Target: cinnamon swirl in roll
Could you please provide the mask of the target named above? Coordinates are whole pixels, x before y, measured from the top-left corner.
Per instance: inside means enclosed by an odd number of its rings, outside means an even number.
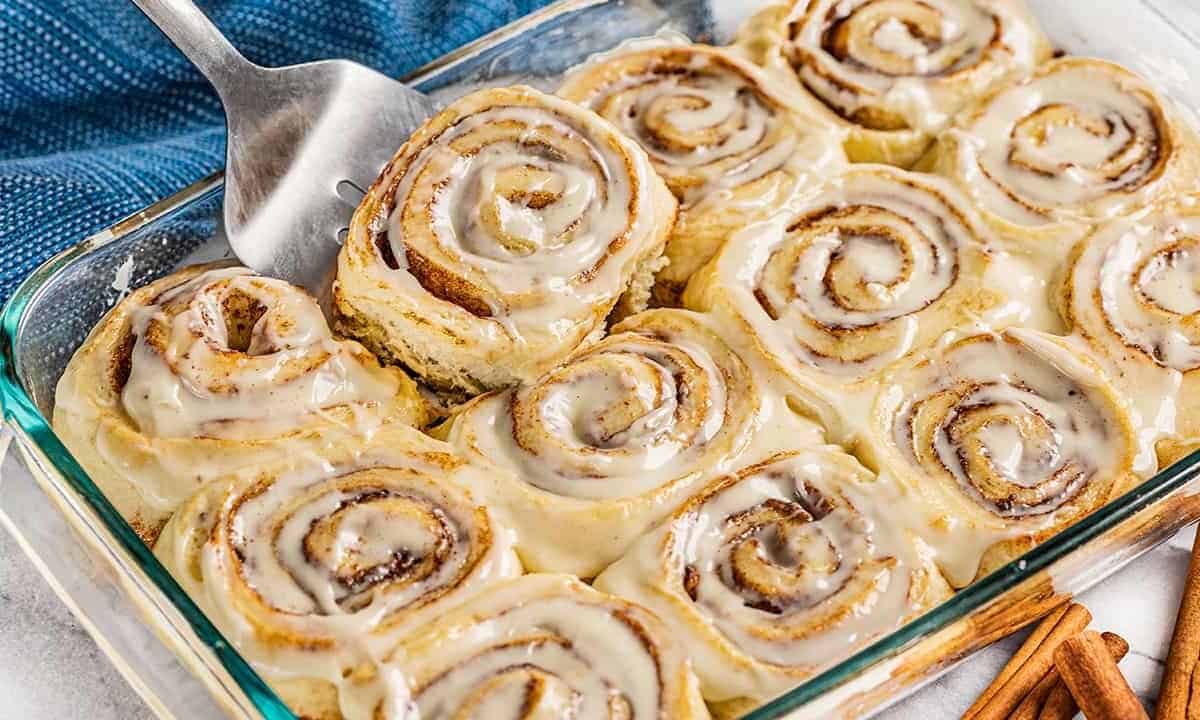
[[[1103,60],[1067,57],[1044,64],[1032,77],[1001,88],[972,110],[960,116],[952,128],[944,134],[921,166],[951,178],[970,195],[985,217],[1003,237],[1025,244],[1055,244],[1064,251],[1095,223],[1137,211],[1161,199],[1193,189],[1197,176],[1197,141],[1194,133],[1144,80],[1120,66]]]
[[[357,210],[339,260],[334,295],[339,329],[386,359],[404,365],[435,387],[474,393],[535,377],[602,332],[609,313],[624,315],[644,307],[676,214],[676,201],[652,167],[644,151],[592,111],[527,87],[481,90],[457,100],[419,129],[385,168]]]
[[[1106,360],[1118,386],[1131,398],[1151,435],[1158,437],[1159,464],[1164,467],[1194,449],[1200,441],[1200,285],[1200,210],[1191,205],[1174,205],[1132,218],[1102,225],[1073,249],[1059,295],[1059,307],[1070,327]]]
[[[950,595],[946,582],[915,546],[903,523],[913,515],[910,499],[889,479],[877,477],[834,445],[809,449],[780,453],[722,478],[692,498],[657,529],[639,540],[628,554],[598,577],[596,587],[644,604],[668,623],[691,657],[707,700],[723,704],[742,698],[760,702],[774,697]]]
[[[665,250],[670,263],[658,274],[654,300],[663,305],[675,304],[689,277],[710,258],[731,231],[770,215],[813,181],[844,166],[845,160],[840,138],[830,123],[796,110],[773,88],[759,68],[726,50],[707,46],[665,42],[617,50],[572,72],[558,91],[559,95],[592,108],[645,148],[654,166],[681,203],[680,218]]]
[[[715,315],[729,331],[744,333],[773,369],[825,398],[827,407],[844,402],[846,394],[863,388],[890,363],[929,343],[950,329],[970,321],[998,303],[1002,294],[984,286],[984,274],[995,260],[989,235],[960,194],[944,180],[880,165],[860,165],[802,198],[793,212],[738,233],[692,281],[683,298],[688,307]],[[836,418],[826,422],[843,426]]]
[[[969,336],[930,351],[889,376],[880,389],[871,419],[872,433],[858,446],[871,466],[894,475],[920,498],[926,516],[920,524],[922,538],[933,548],[938,565],[956,588],[994,569],[1127,490],[1138,480],[1133,468],[1137,452],[1136,428],[1128,408],[1085,347],[1050,334],[1016,328],[1000,333]]]
[[[848,132],[847,154],[855,162],[882,162],[907,167],[917,160],[955,113],[1007,78],[1023,76],[1050,56],[1050,45],[1021,0],[793,0],[790,4],[770,7],[751,20],[741,33],[741,45],[757,60]]]
[[[386,663],[408,679],[407,689],[394,682],[381,690],[367,686],[358,705],[365,709],[362,720],[451,720],[455,718],[574,718],[581,720],[705,720],[709,717],[685,653],[660,620],[644,608],[593,589],[566,575],[529,575],[494,586],[432,627],[405,639]]]
[[[358,343],[333,338],[316,300],[299,288],[243,268],[217,264],[189,267],[129,294],[100,322],[71,360],[57,386],[53,429],[109,500],[145,541],[151,542],[174,509],[207,479],[251,465],[297,455],[320,457],[330,446],[351,443],[389,423],[420,425],[429,420],[428,409],[411,380],[396,368],[384,368]]]
[[[821,439],[815,424],[795,416],[722,338],[718,326],[705,316],[681,310],[659,309],[640,313],[615,326],[611,334],[533,382],[474,400],[450,421],[447,438],[474,460],[499,468],[484,486],[470,488],[504,513],[518,533],[518,550],[529,569],[572,573],[590,578],[623,553],[632,540],[663,518],[702,483],[754,448],[756,436],[780,437],[803,446]]]
[[[397,426],[381,429],[366,446],[327,453],[320,464],[300,459],[211,481],[184,504],[165,527],[154,552],[230,642],[269,679],[292,709],[304,717],[340,717],[338,687],[375,676],[370,663],[395,643],[497,581],[521,574],[509,532],[458,481],[481,472],[450,452],[449,447],[410,428]]]

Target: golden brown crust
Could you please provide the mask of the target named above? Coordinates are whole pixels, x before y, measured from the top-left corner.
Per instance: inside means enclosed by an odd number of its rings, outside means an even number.
[[[905,500],[886,479],[875,477],[848,455],[830,446],[777,453],[710,483],[597,579],[596,586],[645,604],[667,621],[689,650],[706,698],[725,712],[767,700],[950,596],[948,584],[907,533]]]
[[[1050,45],[1020,0],[957,3],[909,1],[884,5],[860,0],[794,0],[765,9],[742,29],[738,42],[755,59],[791,87],[794,94],[849,132],[845,150],[853,162],[880,162],[908,168],[918,160],[952,115],[1006,78],[1023,75],[1051,55]]]
[[[569,572],[591,578],[623,553],[627,546],[700,486],[707,476],[745,451],[758,422],[765,422],[766,388],[754,382],[752,371],[704,316],[680,310],[661,309],[639,312],[616,325],[610,335],[574,353],[568,361],[534,381],[503,392],[481,396],[463,406],[438,432],[475,462],[497,467],[496,477],[475,491],[496,507],[505,509],[518,534],[518,550],[528,568],[545,572]],[[562,527],[574,528],[564,536]]]
[[[381,428],[363,445],[330,450],[317,463],[301,456],[212,480],[184,503],[164,528],[153,551],[224,635],[248,659],[260,665],[287,705],[306,717],[340,718],[340,687],[375,679],[371,648],[386,648],[499,581],[521,573],[508,530],[466,490],[460,476],[479,472],[445,445],[411,428],[396,425]]]
[[[1200,440],[1200,310],[1196,305],[1193,287],[1196,266],[1200,261],[1200,211],[1187,201],[1147,210],[1134,219],[1112,221],[1100,226],[1073,246],[1056,281],[1055,305],[1070,330],[1084,341],[1107,367],[1120,389],[1163,435],[1157,442],[1159,467],[1163,469],[1196,448]]]
[[[677,306],[683,288],[693,273],[711,258],[725,238],[738,229],[769,216],[817,177],[840,169],[845,162],[838,135],[829,124],[798,110],[776,91],[758,67],[727,50],[704,45],[665,43],[616,50],[572,71],[556,93],[594,109],[645,148],[655,168],[681,203],[679,221],[665,248],[670,262],[659,274],[653,293],[655,306]]]
[[[945,181],[883,165],[859,164],[813,189],[770,223],[751,227],[731,241],[693,277],[682,298],[685,306],[717,317],[731,338],[742,334],[775,375],[787,379],[839,442],[847,438],[845,417],[835,408],[854,392],[868,393],[889,365],[929,345],[945,333],[971,322],[1005,301],[1001,293],[985,286],[985,275],[996,262],[993,239],[961,194]]]
[[[1130,489],[1139,481],[1133,469],[1139,452],[1136,430],[1127,405],[1108,380],[1100,366],[1078,348],[1060,338],[1028,330],[1011,329],[997,335],[972,335],[933,350],[889,374],[875,402],[871,434],[855,446],[870,467],[895,475],[921,498],[927,514],[920,534],[939,553],[938,563],[954,587],[961,587],[1004,564]],[[1022,452],[1010,466],[1011,442]]]
[[[385,664],[402,665],[411,681],[406,696],[423,713],[435,707],[480,713],[485,709],[506,717],[566,717],[574,712],[614,718],[671,718],[707,720],[709,716],[681,645],[655,615],[637,604],[593,589],[568,575],[533,574],[498,584],[432,626],[405,638]],[[377,705],[373,718],[384,720],[382,704]]]
[[[420,128],[385,169],[355,214],[350,235],[340,255],[334,302],[339,329],[416,373],[430,386],[475,394],[537,376],[600,330],[612,310],[624,315],[645,307],[644,268],[654,267],[675,219],[676,202],[650,167],[644,153],[591,112],[525,87],[484,90],[460,99]]]
[[[1062,253],[1097,225],[1191,191],[1200,168],[1200,148],[1195,132],[1146,81],[1120,65],[1095,58],[1063,57],[1042,64],[1028,78],[1016,79],[995,88],[957,116],[951,131],[943,134],[916,167],[950,178],[968,194],[997,235],[1021,251],[1058,251],[1048,262],[1061,262]]]
[[[202,367],[193,355],[178,356],[172,351],[169,324],[177,314],[196,310],[187,306],[188,295],[173,297],[178,288],[209,273],[237,272],[225,264],[191,266],[134,291],[107,314],[72,358],[57,388],[53,425],[57,434],[99,487],[145,542],[151,543],[178,503],[208,478],[300,450],[315,452],[334,435],[343,436],[357,411],[347,406],[326,408],[322,414],[309,414],[292,424],[271,417],[273,427],[256,431],[239,420],[227,421],[235,435],[224,434],[218,409],[206,429],[173,436],[142,425],[127,409],[125,393],[135,361],[147,363],[146,372],[159,372],[151,366],[161,362],[167,375],[193,371],[208,400],[198,400],[203,413],[225,401],[238,402],[237,378],[258,364],[278,366],[280,383],[295,381],[318,368],[335,352],[395,393],[366,401],[385,421],[421,425],[432,417],[412,381],[396,369],[384,368],[358,343],[340,342],[316,346],[302,354],[282,353],[277,364],[268,348],[247,353],[249,330],[262,316],[256,300],[236,289],[221,289],[230,283],[255,282],[248,274],[235,281],[215,276],[207,289],[224,298],[211,321],[228,332],[227,344],[206,344],[212,353]],[[274,281],[269,291],[300,294],[280,302],[312,302],[300,289],[287,290]],[[286,310],[273,327],[288,333]],[[141,316],[160,304],[161,310]],[[136,323],[146,324],[140,333]]]

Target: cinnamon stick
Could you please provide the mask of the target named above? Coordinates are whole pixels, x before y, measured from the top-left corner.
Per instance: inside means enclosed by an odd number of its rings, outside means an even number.
[[[1061,678],[1055,670],[1051,669],[1033,688],[1020,703],[1014,712],[1009,716],[1009,720],[1038,720],[1043,707],[1054,690],[1061,685]]]
[[[1193,679],[1200,654],[1200,532],[1193,546],[1184,590],[1180,604],[1156,710],[1156,720],[1185,720],[1189,718],[1200,718],[1200,709],[1193,686],[1198,684]],[[1200,686],[1194,689],[1200,692]]]
[[[1083,630],[1091,620],[1090,612],[1081,605],[1072,603],[1052,612],[1033,632],[993,682],[963,716],[963,720],[1005,720],[1053,667],[1053,652],[1065,640]]]
[[[1070,603],[1065,603],[1049,613],[1027,638],[996,677],[964,713],[961,720],[972,720],[978,716],[981,710],[989,704],[996,694],[1029,659],[1062,618],[1070,607]]]
[[[1087,631],[1069,638],[1061,643],[1054,653],[1054,665],[1071,695],[1088,720],[1149,720],[1140,701],[1121,673],[1106,643],[1098,632]]]
[[[1079,709],[1057,670],[1052,668],[1026,697],[1011,716],[1009,720],[1073,720]],[[1105,631],[1101,636],[1115,662],[1119,662],[1128,653],[1129,645],[1121,636]]]

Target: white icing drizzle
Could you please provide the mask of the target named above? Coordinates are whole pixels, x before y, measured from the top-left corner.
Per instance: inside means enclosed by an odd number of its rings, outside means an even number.
[[[903,130],[938,131],[972,95],[1011,74],[1031,69],[1039,59],[1040,35],[1019,4],[993,0],[912,0],[882,3],[869,0],[796,0],[787,20],[791,46],[785,53],[803,85],[839,116],[870,129],[884,131]]]
[[[499,466],[498,478],[478,491],[506,510],[521,536],[523,558],[536,569],[567,571],[590,577],[621,554],[630,541],[671,510],[706,479],[784,442],[808,444],[820,440],[820,432],[812,422],[793,415],[776,389],[730,348],[703,315],[677,310],[654,310],[635,315],[613,328],[613,333],[535,382],[473,401],[453,421],[448,440],[479,462]],[[564,522],[578,528],[579,536],[563,537],[560,530]]]
[[[853,418],[866,416],[873,393],[872,383],[891,364],[956,328],[1034,318],[1034,306],[1046,305],[1046,276],[1023,259],[1002,252],[959,192],[941,179],[877,165],[858,165],[794,201],[785,212],[735,234],[714,261],[692,283],[683,297],[686,306],[717,315],[726,327],[744,327],[751,332],[758,354],[834,411],[818,411],[840,442],[853,440]],[[992,274],[1004,277],[1005,285],[993,290],[983,281]],[[1050,325],[1052,311],[1035,318]],[[1042,294],[1039,299],[1026,291],[1035,288]]]
[[[798,219],[774,245],[746,250],[767,259],[757,270],[756,296],[778,327],[794,331],[791,347],[802,363],[836,374],[860,375],[910,351],[915,334],[916,315],[942,297],[964,272],[962,254],[984,254],[987,236],[971,226],[960,209],[946,203],[936,190],[909,183],[906,176],[879,168],[876,172],[854,172],[834,182],[825,193],[803,203]],[[883,356],[842,358],[821,353],[831,344],[829,335],[874,329],[890,325],[899,343],[890,343]]]
[[[532,575],[495,587],[430,629],[406,640],[390,660],[412,678],[410,697],[373,717],[433,720],[465,717],[488,718],[561,718],[630,720],[672,717],[708,718],[681,653],[655,617],[640,607],[595,591],[568,576]]]
[[[658,488],[672,480],[704,468],[704,463],[741,450],[754,426],[752,384],[749,369],[702,323],[699,332],[689,333],[687,323],[699,323],[699,317],[676,311],[656,311],[632,318],[630,332],[615,333],[535,383],[481,400],[457,420],[459,439],[482,457],[510,468],[525,482],[560,496],[594,500],[635,496]],[[638,321],[656,314],[665,322]]]
[[[696,465],[718,433],[745,436],[750,418],[728,417],[730,401],[721,368],[705,348],[683,336],[663,340],[631,334],[594,349],[536,383],[490,400],[482,422],[495,428],[483,438],[482,455],[497,460],[508,459],[524,480],[553,494],[584,499],[599,499],[637,495],[655,489]]]
[[[477,112],[463,119],[418,154],[396,189],[397,207],[389,221],[389,236],[398,259],[406,249],[394,240],[405,236],[401,222],[415,182],[428,182],[427,167],[443,180],[429,209],[438,246],[480,271],[501,294],[519,294],[536,290],[557,290],[549,283],[566,280],[594,266],[626,230],[632,189],[623,158],[602,143],[588,143],[564,160],[552,150],[536,143],[536,136],[508,138],[486,145],[468,156],[452,151],[456,139],[490,126],[509,124],[575,140],[581,130],[574,122],[556,114],[529,107],[500,107]],[[554,197],[553,201],[540,208],[525,197],[541,193]]]
[[[1134,348],[1164,368],[1185,372],[1200,368],[1200,259],[1200,216],[1157,214],[1132,221],[1110,225],[1097,231],[1077,259],[1072,275],[1072,296],[1088,303],[1097,297],[1105,325],[1128,347]]]
[[[978,316],[976,324],[979,329],[1002,328],[1017,325],[1056,334],[1065,333],[1064,323],[1051,301],[1054,270],[1058,265],[1043,258],[1035,258],[1001,249],[992,249],[991,260],[983,273],[982,287],[996,293],[998,303]]]
[[[957,165],[965,186],[981,206],[1006,221],[1021,226],[1037,226],[1068,220],[1098,220],[1136,209],[1137,198],[1159,186],[1179,142],[1159,98],[1142,80],[1120,66],[1094,59],[1066,58],[1044,65],[1032,78],[997,93],[982,108],[964,117],[951,133],[958,145]]]
[[[597,586],[642,601],[665,618],[689,649],[709,700],[725,700],[738,697],[768,698],[843,657],[943,597],[947,591],[898,521],[913,513],[899,488],[888,480],[876,478],[850,457],[833,446],[780,454],[712,485],[597,579]]]
[[[1098,357],[1128,398],[1139,423],[1143,449],[1138,470],[1145,473],[1155,468],[1155,442],[1180,430],[1191,433],[1193,395],[1191,379],[1200,365],[1200,333],[1196,321],[1200,314],[1200,296],[1195,285],[1200,274],[1200,218],[1183,207],[1155,211],[1100,227],[1076,247],[1065,283],[1064,310],[1078,335],[1082,348],[1102,350]]]
[[[1000,541],[1046,531],[1104,503],[1131,485],[1138,438],[1126,403],[1115,393],[1099,367],[1084,358],[1073,343],[1028,329],[1012,328],[999,335],[976,335],[933,350],[916,364],[893,375],[882,385],[876,407],[877,437],[898,451],[876,457],[877,466],[893,468],[928,500],[928,521],[923,534],[937,553],[937,561],[956,587],[972,580],[985,551]]]
[[[162,534],[155,552],[242,653],[275,677],[319,678],[341,686],[347,678],[342,672],[387,651],[402,636],[500,579],[521,574],[510,534],[459,485],[461,476],[480,472],[440,449],[446,447],[409,429],[396,427],[379,432],[376,445],[349,461],[296,460],[294,467],[248,474],[208,485],[177,513]]]
[[[657,175],[644,151],[593,112],[554,96],[521,86],[480,90],[458,99],[420,128],[385,168],[355,215],[339,259],[334,298],[342,329],[407,366],[434,387],[475,394],[536,377],[577,348],[600,337],[609,314],[626,315],[645,306],[651,274],[663,264],[661,257],[678,203]]]
[[[634,46],[626,52],[609,54],[573,70],[558,93],[589,105],[644,148],[660,174],[688,208],[717,193],[716,203],[729,196],[721,191],[736,188],[780,169],[801,177],[838,163],[837,140],[824,125],[787,107],[771,89],[760,69],[723,50],[704,46],[663,44],[651,47]]]
[[[387,241],[399,269],[393,272],[380,260],[378,272],[410,293],[426,294],[408,270],[407,252],[413,249],[465,279],[503,329],[486,322],[477,326],[492,337],[498,330],[518,339],[530,329],[558,334],[556,325],[566,332],[574,326],[573,309],[613,301],[621,293],[632,264],[644,254],[656,220],[652,187],[653,172],[641,151],[607,124],[571,103],[525,88],[493,105],[470,111],[476,103],[464,98],[458,120],[407,153],[406,166],[394,189],[394,209],[386,220]]]
[[[307,415],[332,407],[353,405],[364,411],[357,417],[369,426],[380,422],[369,410],[398,392],[398,379],[388,374],[373,373],[363,365],[364,351],[356,344],[334,339],[316,301],[304,291],[279,280],[258,276],[241,267],[209,270],[158,297],[154,303],[134,310],[131,319],[136,338],[130,360],[130,373],[122,393],[122,406],[144,434],[160,437],[212,437],[242,439],[269,436],[302,424]],[[250,330],[248,347],[232,348],[225,304],[237,295],[259,305],[262,312]]]

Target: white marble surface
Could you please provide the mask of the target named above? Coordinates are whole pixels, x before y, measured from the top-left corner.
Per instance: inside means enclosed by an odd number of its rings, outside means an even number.
[[[0,529],[0,719],[28,719],[149,720],[152,715],[58,598],[7,533]]]

